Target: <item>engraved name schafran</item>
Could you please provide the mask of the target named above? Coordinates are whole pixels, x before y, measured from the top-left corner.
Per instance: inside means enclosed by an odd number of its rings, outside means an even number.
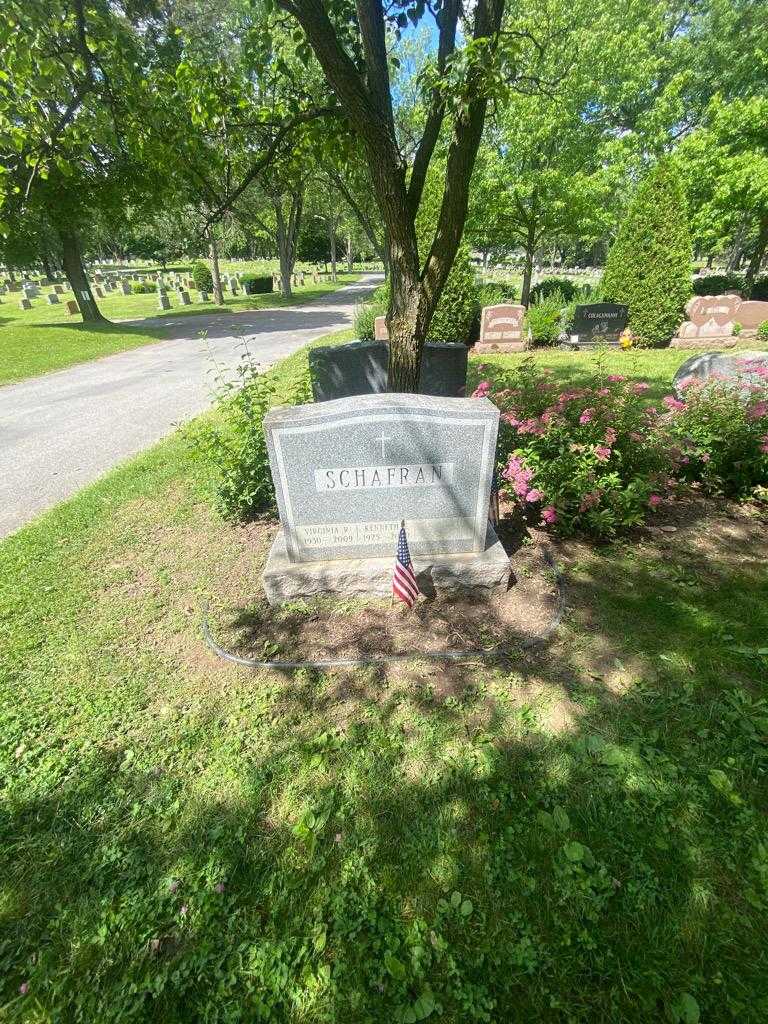
[[[438,464],[426,464],[325,468],[315,470],[315,485],[318,492],[362,490],[382,488],[419,487],[438,487],[453,484],[455,463],[440,463]]]

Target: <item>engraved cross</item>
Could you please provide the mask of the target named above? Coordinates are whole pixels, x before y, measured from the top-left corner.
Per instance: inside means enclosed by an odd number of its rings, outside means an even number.
[[[385,449],[385,441],[393,439],[391,435],[384,435],[382,428],[381,443],[382,455],[381,457],[384,462],[386,458]]]

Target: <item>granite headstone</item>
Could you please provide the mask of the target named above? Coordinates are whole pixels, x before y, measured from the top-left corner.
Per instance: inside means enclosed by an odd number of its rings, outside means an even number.
[[[701,353],[689,358],[678,368],[673,380],[674,389],[680,396],[685,390],[685,382],[691,378],[702,380],[715,376],[745,381],[745,393],[751,393],[749,384],[768,386],[768,351],[754,351],[742,350],[737,353],[728,354],[717,351]]]
[[[478,343],[475,347],[477,351],[510,350],[520,350],[525,347],[523,337],[523,322],[525,314],[525,307],[521,305],[509,304],[500,304],[492,306],[484,307],[481,316],[480,338]]]
[[[273,409],[263,421],[288,557],[293,562],[393,555],[401,519],[406,521],[412,555],[482,551],[486,542],[487,519],[499,418],[499,409],[486,399],[464,399],[384,393],[341,399],[330,402]]]
[[[324,402],[359,395],[384,393],[387,387],[388,345],[378,341],[357,341],[345,345],[314,348],[309,351],[309,364],[315,402]],[[466,345],[427,343],[422,358],[420,394],[447,397],[461,397],[465,396],[468,353]]]
[[[599,344],[618,345],[620,335],[627,325],[628,307],[621,304],[604,302],[576,306],[571,335],[578,336],[578,348],[591,348]]]

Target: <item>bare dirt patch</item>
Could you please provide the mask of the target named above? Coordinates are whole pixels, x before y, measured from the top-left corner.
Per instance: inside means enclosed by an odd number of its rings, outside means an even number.
[[[554,572],[545,555],[551,548],[546,537],[523,537],[519,531],[507,530],[504,538],[510,554],[510,587],[486,600],[478,600],[470,594],[419,600],[411,613],[401,604],[386,600],[328,599],[294,602],[272,609],[262,597],[244,606],[242,593],[228,594],[227,580],[213,598],[218,610],[211,613],[211,626],[219,643],[234,653],[246,658],[313,661],[354,658],[360,659],[403,654],[505,649],[545,635],[559,609],[559,591]],[[261,534],[267,530],[271,539],[275,525],[256,524],[242,538],[253,553],[254,585],[250,593],[258,596],[260,588],[258,581],[266,545]]]

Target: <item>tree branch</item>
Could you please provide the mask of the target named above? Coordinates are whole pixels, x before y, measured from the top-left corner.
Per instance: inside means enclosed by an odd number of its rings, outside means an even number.
[[[432,90],[431,104],[423,134],[415,154],[408,192],[408,202],[411,213],[414,217],[420,203],[428,169],[439,135],[445,114],[445,98],[438,87]],[[459,0],[447,0],[440,13],[440,28],[437,59],[437,72],[440,77],[444,74],[447,62],[455,49],[456,30],[459,12]]]

